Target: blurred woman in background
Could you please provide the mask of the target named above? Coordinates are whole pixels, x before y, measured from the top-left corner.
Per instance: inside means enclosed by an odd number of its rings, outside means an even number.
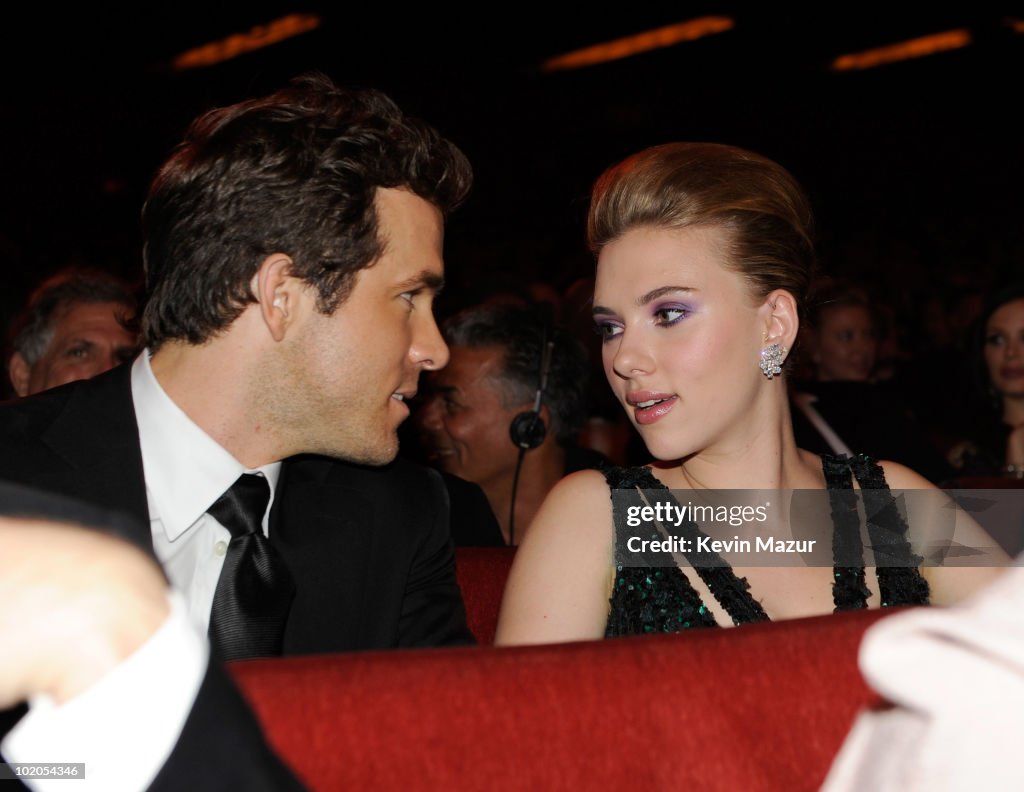
[[[880,338],[878,314],[866,288],[853,283],[823,279],[813,287],[809,301],[808,319],[801,331],[801,343],[806,346],[804,356],[810,363],[804,377],[795,379],[791,391],[795,439],[799,447],[818,453],[862,453],[900,463],[914,469],[935,485],[947,479],[951,471],[941,453],[898,390],[891,382],[875,380],[875,372]]]
[[[1024,479],[1024,282],[1014,282],[994,290],[987,300],[973,335],[974,372],[976,381],[976,403],[965,433],[969,438],[956,445],[950,453],[950,461],[961,475],[1003,475]]]

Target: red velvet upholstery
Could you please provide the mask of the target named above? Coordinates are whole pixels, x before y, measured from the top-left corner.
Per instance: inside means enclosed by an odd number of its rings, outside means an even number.
[[[874,700],[855,666],[862,631],[883,614],[877,611],[860,612],[728,629],[569,644],[515,648],[482,647],[366,653],[250,661],[233,664],[232,671],[264,723],[271,743],[312,789],[437,790],[596,790],[817,790],[859,707]]]
[[[468,625],[481,645],[491,645],[493,641],[504,587],[515,552],[515,547],[456,547],[456,573],[466,607]]]

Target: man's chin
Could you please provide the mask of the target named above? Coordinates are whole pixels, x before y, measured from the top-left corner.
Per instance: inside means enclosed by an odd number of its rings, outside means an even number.
[[[389,464],[395,460],[398,454],[399,448],[397,438],[391,447],[371,449],[358,460],[354,460],[361,464],[373,466],[381,466]]]
[[[398,454],[399,446],[397,434],[374,446],[366,446],[359,448],[348,448],[324,450],[319,453],[350,463],[369,466],[381,466],[386,465],[394,461]]]

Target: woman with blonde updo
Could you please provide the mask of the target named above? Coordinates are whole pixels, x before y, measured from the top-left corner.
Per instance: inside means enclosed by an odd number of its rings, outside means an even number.
[[[593,315],[603,342],[603,365],[609,385],[656,460],[644,467],[580,472],[566,478],[549,494],[517,554],[505,594],[496,642],[541,643],[808,616],[840,609],[952,601],[996,575],[996,569],[919,566],[916,537],[909,535],[887,489],[935,489],[910,468],[865,457],[819,456],[797,448],[791,424],[784,366],[799,332],[801,309],[814,269],[810,208],[800,187],[784,168],[763,156],[731,146],[707,143],[674,143],[644,150],[607,170],[593,186],[587,238],[597,260]],[[666,488],[697,502],[709,490],[827,490],[837,515],[815,514],[827,561],[811,565],[745,566],[742,552],[694,550],[704,533],[693,521],[678,526],[675,563],[633,554],[628,517],[651,497],[667,497]],[[863,545],[879,545],[874,532],[862,543],[856,512],[842,506],[854,487],[864,488],[885,514],[889,561],[877,570],[864,565]],[[991,543],[972,522],[962,521],[955,526],[958,541],[977,546]],[[809,518],[793,510],[794,523]]]

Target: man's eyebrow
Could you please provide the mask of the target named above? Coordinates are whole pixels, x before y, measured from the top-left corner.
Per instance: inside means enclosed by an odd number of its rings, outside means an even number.
[[[696,288],[676,285],[659,287],[640,296],[636,301],[636,306],[641,307],[668,294],[683,292],[688,292],[690,293],[698,291]],[[604,315],[614,315],[616,312],[610,308],[598,305],[595,305],[592,310],[593,316]]]
[[[431,290],[436,294],[443,290],[445,284],[444,277],[428,270],[424,270],[406,280],[399,283],[398,288],[404,291],[427,289]]]

